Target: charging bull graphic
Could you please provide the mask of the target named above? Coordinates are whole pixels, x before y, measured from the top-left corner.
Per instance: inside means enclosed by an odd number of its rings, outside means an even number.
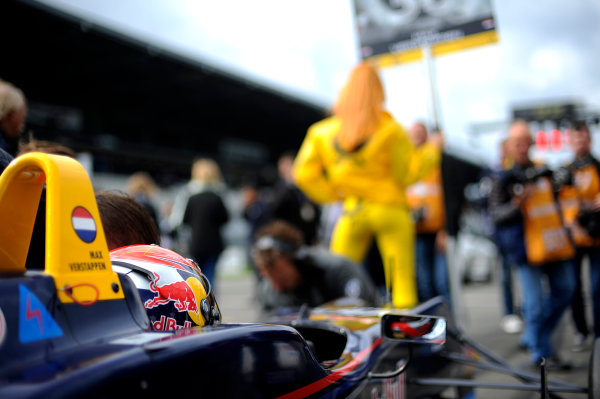
[[[188,311],[191,312],[198,313],[198,308],[195,295],[189,284],[185,281],[178,281],[171,283],[167,283],[163,285],[159,285],[159,281],[161,277],[157,272],[153,272],[155,278],[149,285],[151,291],[158,294],[158,295],[151,299],[147,300],[144,304],[145,308],[150,309],[167,303],[172,301],[175,302],[174,307],[180,312]]]

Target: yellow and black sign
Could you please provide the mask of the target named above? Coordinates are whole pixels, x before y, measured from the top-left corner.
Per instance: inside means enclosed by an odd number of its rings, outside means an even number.
[[[496,42],[498,38],[490,0],[459,2],[448,0],[431,1],[427,0],[354,0],[356,18],[362,58],[371,60],[382,67],[420,60],[423,56],[422,48],[429,45],[434,56]]]

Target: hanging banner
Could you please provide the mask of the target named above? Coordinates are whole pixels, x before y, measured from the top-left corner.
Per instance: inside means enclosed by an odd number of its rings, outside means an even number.
[[[383,67],[422,59],[422,47],[430,45],[434,56],[482,45],[498,41],[491,0],[354,0],[355,13],[362,58],[371,60]]]

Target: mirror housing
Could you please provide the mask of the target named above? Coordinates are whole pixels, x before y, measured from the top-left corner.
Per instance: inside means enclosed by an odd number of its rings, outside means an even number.
[[[446,320],[441,317],[425,315],[386,314],[381,318],[382,337],[399,341],[413,343],[436,344],[443,344],[446,340]]]

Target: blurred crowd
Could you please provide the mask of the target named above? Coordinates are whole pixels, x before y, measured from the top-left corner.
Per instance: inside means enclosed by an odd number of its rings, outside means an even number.
[[[573,350],[584,350],[600,332],[600,165],[590,152],[591,134],[584,121],[574,121],[571,130],[572,162],[554,170],[529,158],[533,139],[527,122],[518,120],[511,124],[502,143],[502,157],[494,168],[482,168],[476,178],[450,190],[450,178],[463,174],[459,168],[445,162],[443,132],[418,120],[405,129],[385,108],[385,93],[375,67],[363,62],[352,71],[329,116],[311,126],[300,147],[281,154],[274,167],[279,178],[268,185],[248,178],[241,187],[229,187],[216,159],[198,158],[190,166],[190,181],[174,188],[160,188],[145,170],[131,175],[119,192],[98,192],[98,203],[111,249],[131,244],[159,244],[194,260],[215,288],[226,248],[233,243],[225,230],[235,222],[242,240],[234,244],[244,249],[240,262],[255,273],[257,301],[266,312],[288,307],[315,306],[342,298],[357,305],[390,305],[407,309],[421,302],[443,298],[452,313],[456,295],[457,253],[449,243],[458,238],[449,221],[460,217],[463,224],[475,213],[474,227],[498,254],[504,313],[499,326],[507,333],[521,333],[520,345],[530,353],[532,365],[546,359],[553,368],[569,369],[569,361],[559,358],[550,338],[564,312],[570,310],[577,333]],[[12,159],[33,150],[77,158],[70,148],[22,135],[28,107],[23,92],[8,82],[0,81],[0,160],[4,169]],[[43,246],[43,197],[31,245]],[[116,230],[130,217],[138,235]],[[44,263],[32,250],[27,264]],[[477,195],[464,195],[468,182]],[[592,312],[586,310],[586,303],[592,303]]]

